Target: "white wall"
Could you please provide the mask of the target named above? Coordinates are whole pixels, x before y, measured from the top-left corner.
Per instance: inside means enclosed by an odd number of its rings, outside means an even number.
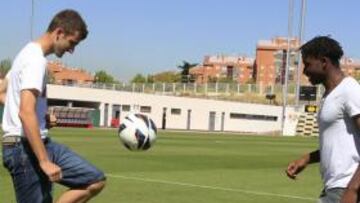
[[[104,109],[105,103],[109,103],[108,122],[110,126],[112,105],[131,105],[132,111],[139,112],[140,106],[151,106],[151,113],[144,113],[151,117],[159,128],[161,128],[162,120],[163,108],[167,107],[166,116],[166,128],[171,129],[186,129],[187,125],[188,110],[191,110],[191,130],[209,130],[209,112],[212,111],[216,112],[215,121],[215,130],[221,131],[221,118],[222,112],[225,112],[224,127],[224,131],[247,132],[256,133],[276,131],[281,131],[281,122],[282,108],[279,106],[223,101],[204,99],[182,97],[147,94],[97,89],[52,85],[48,85],[48,97],[51,99],[56,99],[76,101],[88,101],[100,103],[100,125],[104,127]],[[277,121],[252,120],[242,119],[230,119],[230,113],[236,113],[260,115],[277,116]],[[181,115],[170,115],[171,108],[181,108]],[[120,112],[120,120],[125,116],[128,112]],[[294,130],[290,129],[285,131],[291,134]],[[293,112],[290,107],[288,112]],[[293,128],[293,124],[288,127]]]

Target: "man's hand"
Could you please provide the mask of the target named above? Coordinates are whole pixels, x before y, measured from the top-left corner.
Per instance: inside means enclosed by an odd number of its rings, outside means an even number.
[[[57,119],[55,115],[53,114],[48,114],[50,113],[46,114],[46,127],[47,129],[51,129],[51,128],[56,126],[57,124]]]
[[[4,78],[0,83],[0,105],[3,105],[5,102],[6,92],[7,90],[8,82],[6,78]]]
[[[51,182],[56,182],[62,179],[62,175],[61,168],[57,165],[49,161],[42,161],[41,163],[40,161],[40,166],[43,171],[48,177]]]
[[[301,158],[301,159],[296,160],[290,163],[289,164],[286,171],[287,176],[292,179],[296,179],[297,174],[298,174],[307,166],[308,162],[305,158]]]

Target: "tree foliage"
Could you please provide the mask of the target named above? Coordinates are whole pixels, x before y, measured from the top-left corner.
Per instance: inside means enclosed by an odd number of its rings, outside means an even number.
[[[181,81],[181,77],[180,73],[172,71],[167,71],[159,73],[153,75],[149,75],[148,78],[148,80],[153,82],[168,83],[174,83],[179,82]]]
[[[118,81],[111,75],[106,72],[107,71],[102,70],[101,71],[97,71],[95,74],[95,79],[96,83],[103,83],[107,84],[118,83]]]
[[[181,81],[181,77],[180,73],[173,71],[164,71],[166,72],[162,72],[155,74],[146,76],[139,73],[134,76],[131,80],[132,83],[174,83],[179,82]]]
[[[147,78],[141,74],[139,74],[139,73],[135,75],[131,80],[132,83],[145,83],[147,82]]]
[[[191,63],[184,60],[182,65],[178,65],[178,68],[181,69],[181,81],[184,83],[194,82],[193,78],[190,74],[190,69],[198,65],[199,64],[194,63]]]
[[[1,60],[0,63],[0,78],[4,78],[9,70],[10,70],[12,63],[13,62],[9,59],[3,59],[5,60]]]

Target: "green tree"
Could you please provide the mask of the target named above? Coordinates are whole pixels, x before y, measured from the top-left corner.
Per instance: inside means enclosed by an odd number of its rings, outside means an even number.
[[[105,83],[107,84],[118,83],[118,81],[114,79],[115,78],[106,72],[107,71],[102,70],[101,71],[97,71],[95,74],[95,79],[96,83]]]
[[[152,83],[156,82],[154,79],[154,75],[148,75],[147,78],[147,83]]]
[[[131,80],[132,83],[145,83],[147,80],[147,78],[141,74],[136,74]]]
[[[355,70],[352,75],[357,81],[360,81],[360,66],[356,66],[355,68],[354,66],[354,70]]]
[[[50,84],[55,84],[55,78],[53,73],[49,71],[47,75],[47,83]]]
[[[0,63],[0,78],[4,78],[9,70],[10,70],[12,63],[13,62],[9,59],[3,59],[5,60],[1,60]]]
[[[193,78],[190,74],[190,69],[198,65],[195,63],[190,63],[184,60],[182,65],[178,65],[178,68],[181,69],[181,81],[184,83],[194,82],[194,76]]]
[[[181,81],[181,77],[180,73],[172,71],[167,71],[163,72],[148,76],[148,78],[151,78],[151,81],[155,82],[168,83],[174,83],[179,82]],[[149,80],[148,81],[149,83]]]

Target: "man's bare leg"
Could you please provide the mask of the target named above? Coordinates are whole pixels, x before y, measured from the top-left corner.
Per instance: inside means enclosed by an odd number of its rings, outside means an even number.
[[[98,193],[102,191],[102,190],[105,186],[105,181],[101,181],[97,182],[88,186],[88,187],[81,189],[71,189],[62,194],[58,200],[57,199],[57,203],[84,203],[86,202],[98,194]]]

